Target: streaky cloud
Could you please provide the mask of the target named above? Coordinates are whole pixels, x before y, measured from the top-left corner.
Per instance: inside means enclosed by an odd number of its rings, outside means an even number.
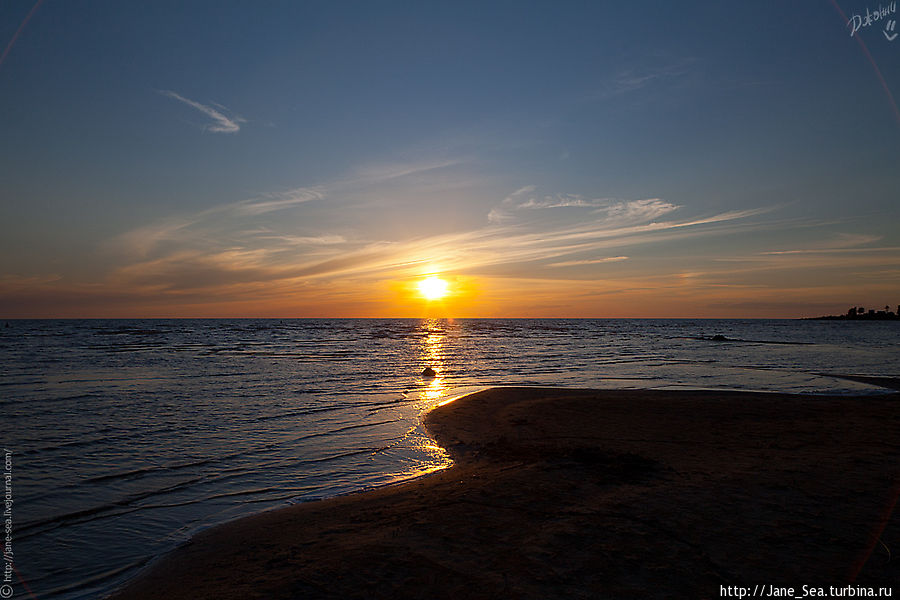
[[[530,194],[537,190],[535,185],[522,186],[504,198],[500,205],[492,208],[488,214],[488,222],[494,224],[504,224],[516,221],[517,213],[522,215],[535,211],[547,211],[555,209],[589,209],[608,225],[616,224],[625,225],[655,220],[667,214],[678,210],[680,206],[659,198],[653,198],[634,200],[627,200],[611,198],[587,198],[579,194],[546,194],[539,198]]]
[[[604,215],[608,222],[615,222],[628,223],[648,220],[652,221],[679,209],[679,206],[658,198],[629,201],[615,201],[604,207],[599,208],[594,212]]]
[[[883,236],[878,235],[856,234],[838,233],[835,239],[828,240],[812,247],[797,249],[762,252],[763,255],[813,254],[822,253],[853,252],[859,252],[878,251],[882,248],[859,248],[857,247],[875,243],[883,239]]]
[[[536,190],[536,185],[527,185],[522,187],[521,187],[508,195],[503,201],[503,205],[508,206],[515,205],[516,199],[526,194],[528,194]]]
[[[218,133],[236,133],[241,130],[240,124],[247,121],[238,115],[228,116],[216,108],[187,98],[173,91],[167,90],[161,90],[159,93],[170,98],[174,99],[199,111],[213,120],[212,124],[204,126],[203,130]],[[224,111],[230,112],[228,109],[221,105],[213,103],[213,105]]]
[[[321,188],[301,187],[284,192],[267,194],[260,198],[248,199],[231,205],[237,212],[247,215],[258,215],[293,207],[297,205],[316,200],[321,200],[325,198],[325,191]]]
[[[388,240],[362,241],[335,235],[303,236],[279,235],[262,228],[237,236],[219,228],[229,225],[217,219],[177,231],[178,239],[170,240],[169,254],[130,264],[117,270],[115,279],[128,285],[163,286],[168,290],[182,291],[223,284],[344,277],[350,276],[365,279],[416,277],[428,265],[439,265],[442,270],[473,273],[488,268],[532,264],[534,276],[541,277],[540,269],[551,267],[598,265],[626,260],[626,256],[589,257],[590,253],[708,235],[720,235],[753,225],[728,225],[732,221],[765,211],[759,210],[736,211],[693,220],[666,222],[651,221],[650,217],[670,209],[664,204],[636,201],[638,208],[613,211],[613,216],[599,214],[594,220],[546,229],[532,223],[493,224],[476,229],[397,241]],[[632,222],[640,214],[646,217],[643,222]],[[579,255],[578,259],[558,260]],[[241,216],[235,211],[230,217]]]
[[[314,236],[304,236],[277,234],[269,230],[246,231],[247,234],[255,237],[261,240],[270,240],[293,246],[328,246],[347,243],[347,238],[341,235],[330,234],[326,234]]]
[[[575,194],[558,194],[554,196],[546,196],[540,200],[533,198],[516,206],[515,209],[532,209],[537,210],[542,209],[568,207],[588,207],[597,206],[599,201],[593,200],[585,200],[582,196]]]
[[[629,260],[629,256],[617,256],[615,257],[608,257],[596,259],[578,260],[553,263],[546,265],[549,267],[566,267],[599,264]]]
[[[832,254],[857,254],[872,253],[895,252],[900,252],[900,247],[891,247],[855,248],[830,248],[799,250],[775,251],[764,252],[760,254],[763,256],[776,256],[799,255]]]
[[[380,164],[358,169],[349,179],[339,183],[356,185],[362,183],[368,184],[386,181],[447,168],[458,165],[465,161],[461,159],[445,159],[408,163]]]
[[[607,78],[599,88],[582,99],[587,102],[605,101],[639,92],[657,92],[656,97],[665,97],[659,93],[661,87],[675,83],[689,75],[695,67],[697,60],[690,57],[683,57],[679,59],[669,59],[664,63],[653,65],[647,65],[640,68],[627,68],[621,69]]]
[[[285,191],[269,192],[235,202],[214,206],[198,212],[176,216],[120,234],[105,245],[117,252],[132,256],[136,255],[146,259],[165,243],[181,246],[195,245],[202,242],[207,231],[217,231],[215,237],[220,238],[223,229],[227,229],[241,218],[262,218],[271,213],[290,209],[337,195],[359,192],[373,185],[401,178],[436,172],[442,169],[462,163],[464,159],[443,159],[439,160],[421,160],[408,163],[382,164],[353,171],[346,177],[333,180],[320,185],[298,187]],[[346,240],[343,236],[326,232],[318,232],[314,234],[286,236],[270,235],[265,238],[284,246],[319,245],[335,245],[337,239]],[[173,92],[161,92],[174,97],[178,95]],[[242,230],[249,230],[245,225]]]
[[[487,218],[489,223],[494,224],[502,224],[507,223],[514,220],[514,216],[510,215],[508,212],[494,206],[489,212]]]

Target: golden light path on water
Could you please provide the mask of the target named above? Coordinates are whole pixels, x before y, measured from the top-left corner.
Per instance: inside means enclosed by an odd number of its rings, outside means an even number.
[[[446,333],[440,328],[441,320],[437,319],[428,319],[422,325],[426,333],[421,347],[420,362],[423,372],[427,367],[434,371],[434,376],[427,376],[423,374],[423,386],[419,392],[419,397],[427,408],[422,414],[422,418],[431,409],[472,393],[473,389],[457,390],[448,397],[452,390],[445,381],[448,364],[446,357]],[[452,463],[445,449],[435,444],[430,437],[426,437],[427,441],[420,442],[419,448],[430,453],[434,462],[419,471],[415,476],[420,476],[449,467]],[[420,429],[424,434],[424,427]]]
[[[446,335],[434,327],[438,324],[436,320],[427,322],[426,327],[427,334],[424,340],[422,358],[423,368],[432,368],[436,374],[430,379],[422,393],[422,398],[431,401],[441,398],[447,391],[443,381],[445,368],[445,351],[444,344]]]

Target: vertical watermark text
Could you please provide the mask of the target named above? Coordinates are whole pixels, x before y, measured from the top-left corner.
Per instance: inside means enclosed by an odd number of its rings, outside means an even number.
[[[14,591],[12,586],[13,578],[13,559],[14,555],[12,531],[13,521],[13,488],[12,484],[13,454],[10,450],[4,449],[3,477],[4,483],[3,522],[3,566],[2,583],[0,583],[0,598],[11,598]]]

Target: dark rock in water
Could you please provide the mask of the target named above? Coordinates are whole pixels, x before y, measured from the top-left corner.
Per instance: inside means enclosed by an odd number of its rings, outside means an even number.
[[[728,337],[727,339],[724,335],[718,334],[712,337],[712,341],[728,341]]]
[[[430,367],[426,367],[421,373],[422,378],[432,378],[436,377],[437,374],[435,370]]]

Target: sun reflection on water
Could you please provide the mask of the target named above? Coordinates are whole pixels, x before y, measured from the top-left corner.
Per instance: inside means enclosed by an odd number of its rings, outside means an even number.
[[[425,333],[423,340],[421,355],[421,361],[423,369],[429,367],[435,371],[435,376],[424,379],[425,387],[420,394],[422,398],[429,401],[438,400],[446,394],[447,388],[444,382],[444,374],[446,362],[445,347],[446,335],[443,330],[442,323],[437,319],[427,319],[422,322],[422,327]]]

